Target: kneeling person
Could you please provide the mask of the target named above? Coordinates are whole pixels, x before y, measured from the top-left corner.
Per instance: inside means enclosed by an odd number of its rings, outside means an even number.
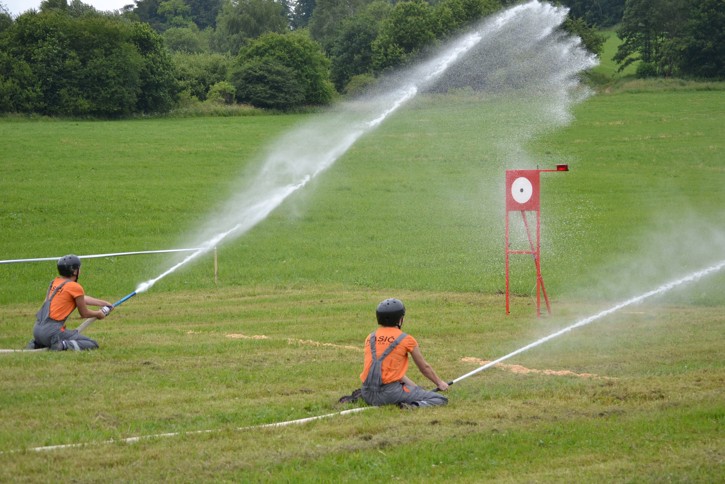
[[[444,405],[448,402],[447,398],[439,393],[426,390],[416,385],[406,376],[409,353],[422,374],[437,386],[438,390],[447,390],[448,384],[440,378],[424,358],[415,339],[401,330],[405,314],[405,307],[399,299],[386,299],[378,305],[376,312],[379,328],[368,336],[365,343],[364,369],[360,377],[362,382],[361,395],[368,404],[377,406],[389,404],[420,406]]]
[[[77,308],[80,316],[85,318],[94,317],[98,319],[104,319],[113,308],[112,303],[86,295],[83,288],[78,282],[81,263],[80,258],[74,255],[67,255],[58,260],[58,271],[60,276],[55,278],[50,284],[44,303],[36,315],[36,322],[33,329],[34,340],[29,343],[28,348],[32,349],[47,348],[54,350],[89,350],[98,348],[97,342],[83,335],[76,330],[67,330],[65,323],[70,314]],[[89,309],[88,305],[102,307],[98,310]]]

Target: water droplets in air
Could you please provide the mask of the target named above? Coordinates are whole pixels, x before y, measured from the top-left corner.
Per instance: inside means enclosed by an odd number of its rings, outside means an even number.
[[[557,30],[566,17],[566,9],[534,1],[505,10],[484,20],[474,28],[448,43],[427,60],[396,73],[381,81],[376,92],[337,107],[313,119],[283,136],[269,148],[260,166],[245,181],[233,197],[215,213],[210,216],[191,244],[198,249],[156,277],[139,285],[136,292],[145,292],[161,279],[222,243],[244,234],[267,217],[272,211],[332,165],[362,136],[379,127],[393,114],[423,92],[441,92],[464,87],[485,92],[516,91],[519,97],[528,95],[543,105],[526,124],[526,131],[521,137],[506,140],[509,145],[515,145],[556,120],[561,123],[567,122],[569,109],[580,91],[577,75],[596,64],[596,60],[583,49],[578,39],[565,35]]]

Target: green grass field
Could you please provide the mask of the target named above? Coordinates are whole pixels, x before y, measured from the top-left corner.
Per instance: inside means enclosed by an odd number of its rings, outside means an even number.
[[[292,426],[263,428],[259,425],[336,413],[358,405],[338,405],[337,399],[358,386],[364,336],[374,329],[374,308],[381,299],[395,295],[408,306],[405,329],[416,336],[427,359],[448,380],[629,298],[725,259],[724,90],[659,90],[599,95],[575,107],[573,123],[535,138],[519,167],[507,148],[508,130],[526,128],[526,107],[510,103],[493,105],[462,97],[425,98],[360,140],[342,159],[246,235],[218,248],[219,274],[215,283],[211,254],[173,274],[86,331],[102,345],[96,353],[0,353],[0,481],[339,481],[428,480],[524,482],[714,482],[723,479],[725,275],[721,272],[624,309],[452,386],[448,407],[409,412],[383,407]],[[2,119],[0,125],[3,204],[0,213],[2,259],[177,248],[237,186],[236,180],[274,138],[306,119],[305,115],[96,122]],[[554,314],[536,319],[533,262],[521,257],[512,264],[512,313],[504,312],[504,170],[531,165],[545,168],[568,162],[571,172],[542,174],[542,266]],[[21,348],[31,337],[33,316],[55,271],[53,262],[0,265],[0,348]],[[148,255],[85,260],[81,282],[91,295],[116,300],[170,266],[167,255]],[[40,451],[33,448],[69,444],[85,445]],[[158,435],[129,444],[123,438]]]

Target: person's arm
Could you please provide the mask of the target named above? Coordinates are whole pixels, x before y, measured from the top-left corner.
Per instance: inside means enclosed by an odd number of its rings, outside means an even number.
[[[100,307],[107,306],[112,306],[112,303],[107,301],[96,298],[86,295],[85,296],[85,304],[87,305]]]
[[[100,320],[104,319],[106,315],[100,310],[93,310],[88,307],[88,304],[99,306],[106,306],[104,305],[112,306],[109,304],[101,304],[106,302],[91,297],[85,296],[79,296],[75,298],[77,308],[79,313],[81,317],[86,318],[94,317]]]
[[[416,365],[422,374],[437,386],[439,390],[443,391],[448,388],[448,384],[439,377],[433,369],[427,362],[423,356],[418,346],[416,346],[411,353],[413,359]]]

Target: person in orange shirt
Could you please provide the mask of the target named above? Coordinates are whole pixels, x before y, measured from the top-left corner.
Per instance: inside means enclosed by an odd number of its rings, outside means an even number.
[[[49,348],[56,351],[71,350],[89,350],[98,348],[97,342],[83,335],[76,330],[67,330],[65,323],[70,314],[77,308],[81,317],[86,318],[94,317],[98,319],[104,319],[113,309],[112,303],[86,295],[84,289],[78,282],[81,264],[80,258],[74,255],[66,255],[58,260],[57,266],[60,276],[55,278],[50,284],[44,303],[36,315],[36,322],[33,329],[34,339],[27,346],[31,349]],[[87,306],[98,306],[99,310],[92,310]]]
[[[418,386],[406,375],[408,367],[409,353],[422,374],[437,386],[437,390],[444,391],[449,385],[439,377],[423,356],[416,340],[401,330],[405,314],[405,307],[401,301],[393,298],[382,301],[377,307],[376,314],[379,328],[368,336],[365,341],[364,369],[360,376],[362,382],[361,395],[367,404],[376,405],[396,404],[404,408],[443,405],[447,404],[448,399],[436,391],[428,391]]]

